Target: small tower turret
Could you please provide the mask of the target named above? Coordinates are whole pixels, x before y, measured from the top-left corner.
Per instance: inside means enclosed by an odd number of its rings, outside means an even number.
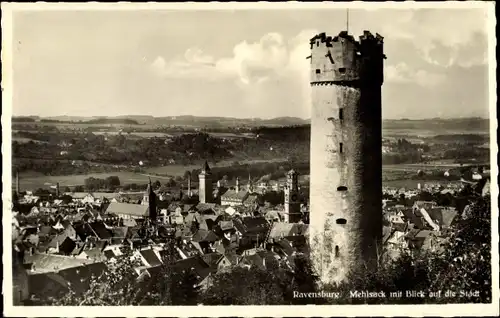
[[[199,175],[199,202],[202,203],[211,203],[213,195],[211,175],[211,170],[208,164],[208,160],[207,162],[206,160]]]
[[[239,178],[238,176],[236,179],[235,191],[238,192],[240,191],[240,187]]]

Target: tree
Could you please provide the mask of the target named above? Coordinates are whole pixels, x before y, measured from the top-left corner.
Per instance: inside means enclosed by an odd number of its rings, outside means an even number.
[[[275,272],[253,268],[234,267],[230,272],[221,272],[214,275],[213,279],[213,283],[203,295],[203,303],[207,305],[272,305],[285,304],[283,285],[276,278]]]
[[[71,289],[61,298],[54,301],[53,305],[68,306],[112,306],[135,305],[140,305],[144,297],[143,291],[137,287],[137,275],[133,268],[138,265],[136,260],[131,259],[131,253],[121,256],[115,264],[109,266],[108,270],[98,277],[93,277],[90,282],[88,289],[79,293]]]
[[[118,187],[120,186],[120,180],[118,176],[110,176],[106,178],[106,183],[109,189],[113,190]]]
[[[192,282],[196,279],[191,271],[185,275],[175,270],[174,241],[170,240],[166,244],[162,265],[151,271],[151,277],[145,276],[139,278],[135,270],[137,266],[141,265],[139,261],[132,258],[131,251],[120,257],[116,263],[109,265],[109,269],[100,276],[93,278],[85,291],[80,293],[71,290],[58,300],[50,301],[51,305],[70,306],[130,306],[153,305],[195,305],[198,297],[197,291]]]
[[[161,188],[162,185],[160,181],[158,180],[156,180],[153,184],[153,189],[157,189]]]
[[[75,185],[74,191],[77,192],[84,192],[84,187],[80,185],[76,186]]]
[[[65,187],[64,187],[63,191],[67,193],[71,192],[71,189],[67,186]]]
[[[449,238],[444,247],[444,254],[440,255],[431,255],[429,262],[430,273],[433,283],[430,287],[437,290],[449,290],[455,292],[457,297],[448,300],[448,302],[469,302],[480,303],[491,302],[492,296],[491,283],[491,215],[490,196],[479,198],[469,206],[469,212],[464,219],[458,222],[456,230]],[[479,295],[465,295],[465,297],[459,297],[461,291],[479,291]]]

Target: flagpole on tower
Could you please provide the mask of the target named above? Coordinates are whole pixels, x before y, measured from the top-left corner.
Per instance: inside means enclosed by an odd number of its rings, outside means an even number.
[[[346,30],[348,34],[349,31],[349,10],[347,7],[346,14]]]

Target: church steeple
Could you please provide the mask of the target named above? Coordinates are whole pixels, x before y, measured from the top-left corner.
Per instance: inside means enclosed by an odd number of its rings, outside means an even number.
[[[250,173],[249,174],[248,179],[248,183],[247,188],[248,186],[248,191],[249,193],[253,193],[253,185]]]
[[[149,177],[149,182],[144,196],[143,203],[144,204],[149,206],[149,215],[150,219],[152,222],[156,222],[157,215],[156,198],[156,194],[153,190],[151,179]]]
[[[211,170],[210,168],[207,160],[206,159],[202,169],[201,173],[207,174],[211,174]]]

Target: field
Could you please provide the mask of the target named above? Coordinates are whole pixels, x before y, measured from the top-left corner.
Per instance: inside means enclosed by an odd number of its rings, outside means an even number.
[[[140,172],[125,171],[119,172],[94,173],[78,175],[60,176],[48,176],[37,173],[20,173],[20,183],[21,189],[26,189],[33,190],[39,188],[46,188],[59,182],[61,187],[70,186],[83,185],[85,179],[91,177],[104,179],[110,176],[118,176],[122,184],[141,183],[147,183],[150,177],[153,180],[168,180],[170,177],[181,176],[188,170],[200,169],[202,163],[195,165],[171,165],[160,167],[145,168]],[[276,159],[272,160],[253,160],[239,161],[240,164],[252,164],[267,162],[283,162],[283,159]],[[211,167],[224,167],[233,165],[233,161],[222,161],[215,164],[210,164]],[[16,185],[14,176],[12,179],[12,185]],[[161,176],[156,175],[161,174]]]
[[[395,180],[383,181],[383,186],[386,187],[398,188],[415,189],[417,188],[419,183],[420,183],[422,187],[424,184],[437,183],[449,184],[450,183],[461,183],[458,181],[451,181],[449,182],[428,180],[410,179],[406,179],[401,180]]]
[[[131,132],[130,134],[121,132],[121,134],[126,135],[127,136],[131,136],[129,135],[145,138],[151,138],[160,137],[158,138],[165,137],[174,137],[172,136],[174,135],[160,132]],[[109,135],[111,136],[120,134],[120,132],[116,131],[96,131],[92,134],[99,135]]]
[[[13,136],[12,141],[17,141],[19,143],[30,143],[28,142],[33,141],[34,143],[38,143],[42,144],[47,142],[32,139],[28,138],[20,137],[14,137]]]
[[[20,186],[21,190],[34,190],[40,188],[46,188],[59,182],[60,187],[83,185],[85,179],[91,177],[104,179],[110,176],[118,176],[122,184],[131,183],[146,183],[148,180],[148,176],[132,172],[112,172],[108,173],[98,173],[81,175],[59,176],[51,176],[27,174],[20,174]],[[14,186],[15,178],[12,179]]]
[[[178,165],[169,165],[160,167],[156,167],[146,168],[145,171],[147,173],[159,174],[164,175],[176,176],[180,175],[180,176],[184,175],[185,171],[189,170],[191,171],[195,169],[199,169],[203,163],[199,162],[201,163],[194,165],[184,165],[186,166]],[[281,158],[277,158],[270,160],[257,160],[259,159],[251,160],[239,160],[238,162],[243,165],[246,164],[254,164],[270,162],[283,162],[286,160]],[[233,165],[235,160],[226,160],[215,163],[216,164],[210,163],[208,164],[212,167],[225,167]]]

